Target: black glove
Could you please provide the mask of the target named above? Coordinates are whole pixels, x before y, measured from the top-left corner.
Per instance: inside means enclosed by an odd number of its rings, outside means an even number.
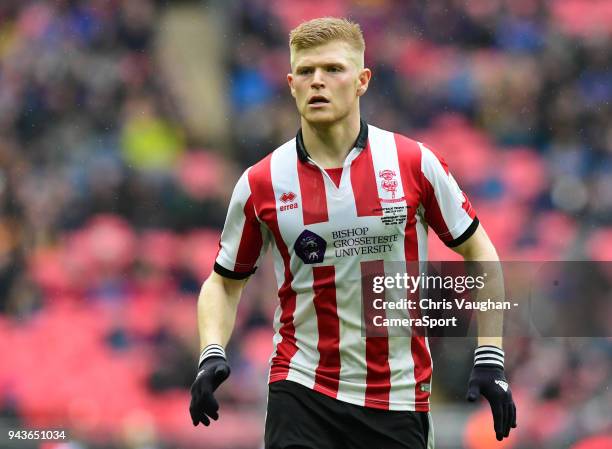
[[[191,393],[192,397],[189,409],[194,427],[200,422],[206,426],[210,424],[210,418],[217,421],[219,405],[213,394],[220,384],[228,378],[230,374],[230,368],[226,360],[224,350],[222,346],[214,344],[215,345],[208,345],[201,353],[199,364],[198,373],[194,382],[191,387]]]
[[[509,436],[510,428],[516,428],[516,408],[512,398],[512,394],[504,372],[504,351],[494,346],[484,345],[477,348],[475,352],[474,366],[470,376],[467,395],[466,399],[471,402],[475,402],[481,393],[490,403],[494,421],[494,428],[497,440],[501,441],[505,437]]]

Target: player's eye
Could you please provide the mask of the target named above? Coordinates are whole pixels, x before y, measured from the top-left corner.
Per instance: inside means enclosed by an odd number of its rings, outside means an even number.
[[[331,73],[336,73],[344,71],[342,70],[344,69],[340,66],[329,66],[327,69],[327,71]]]
[[[304,67],[302,68],[298,68],[297,70],[297,74],[300,75],[304,75],[309,74],[313,72],[312,68],[308,67]]]

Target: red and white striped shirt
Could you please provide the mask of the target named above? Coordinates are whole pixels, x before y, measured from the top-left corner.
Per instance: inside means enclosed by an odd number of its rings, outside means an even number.
[[[426,337],[369,337],[362,334],[362,274],[375,268],[382,272],[391,261],[423,261],[427,259],[427,230],[429,225],[448,246],[455,246],[466,240],[477,229],[478,221],[468,199],[451,176],[445,163],[423,144],[362,122],[359,137],[344,162],[339,185],[307,155],[300,133],[243,173],[233,192],[214,270],[225,277],[244,278],[251,274],[268,246],[272,247],[280,303],[274,317],[275,334],[269,381],[291,380],[342,401],[378,409],[428,411],[432,368],[432,362]]]

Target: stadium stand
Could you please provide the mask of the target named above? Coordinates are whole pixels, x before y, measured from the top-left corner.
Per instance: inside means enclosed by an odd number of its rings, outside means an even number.
[[[612,260],[612,38],[612,3],[605,0],[464,0],[414,1],[369,0],[188,2],[95,0],[29,1],[5,0],[0,3],[0,395],[0,430],[30,428],[65,428],[72,442],[44,442],[43,448],[151,448],[192,447],[250,449],[261,447],[275,285],[269,260],[248,285],[228,352],[233,373],[221,392],[221,420],[208,429],[193,428],[188,415],[189,387],[194,375],[197,349],[195,303],[202,280],[210,273],[232,188],[242,170],[294,135],[299,123],[286,86],[288,29],[305,19],[323,15],[348,15],[361,23],[368,43],[366,59],[374,74],[371,90],[362,102],[365,120],[428,142],[448,160],[504,260]],[[518,449],[547,448],[602,449],[610,446],[612,339],[545,339],[514,338],[507,341],[506,363],[519,409],[518,428],[502,447]],[[436,341],[434,347],[437,368],[434,399],[438,448],[492,448],[488,412],[462,404],[470,363],[468,343]],[[430,239],[430,258],[446,261],[457,257],[434,238]]]

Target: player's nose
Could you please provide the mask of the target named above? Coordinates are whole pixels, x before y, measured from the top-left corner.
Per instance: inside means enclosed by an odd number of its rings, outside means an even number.
[[[324,86],[324,74],[322,69],[318,68],[317,67],[314,71],[311,83],[311,87],[318,88],[320,88]]]

